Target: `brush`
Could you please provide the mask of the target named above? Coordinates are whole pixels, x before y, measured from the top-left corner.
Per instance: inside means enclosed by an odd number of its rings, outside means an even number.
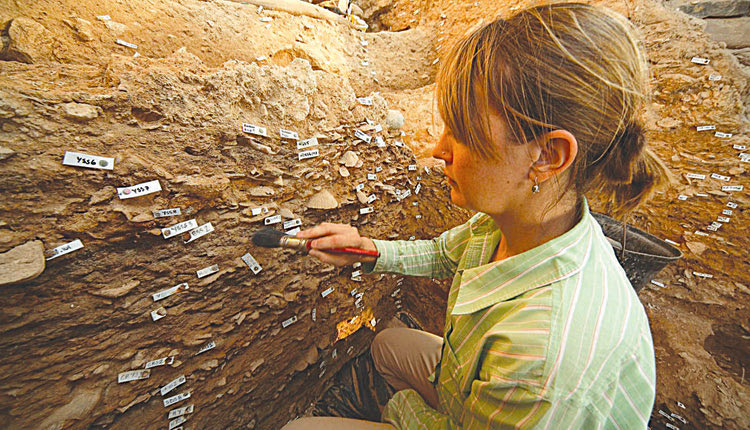
[[[286,235],[285,233],[269,227],[265,227],[253,234],[252,238],[252,242],[256,245],[263,247],[272,248],[282,247],[307,251],[311,249],[312,240],[308,239],[302,239],[292,236]],[[320,251],[331,253],[359,255],[369,257],[379,257],[379,252],[375,251],[352,247],[336,248],[324,249]]]

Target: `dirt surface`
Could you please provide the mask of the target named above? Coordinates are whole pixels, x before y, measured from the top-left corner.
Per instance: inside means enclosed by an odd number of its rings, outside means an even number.
[[[389,320],[402,305],[429,330],[440,331],[447,283],[382,276],[351,280],[353,268],[335,270],[291,252],[256,248],[248,237],[270,216],[301,220],[303,227],[323,221],[352,222],[369,235],[384,238],[428,238],[469,216],[450,206],[440,170],[428,156],[442,126],[433,105],[434,79],[440,57],[450,42],[476,25],[524,6],[524,2],[466,1],[362,1],[359,7],[372,13],[371,28],[383,31],[360,32],[344,25],[228,1],[125,1],[27,2],[15,0],[0,5],[0,126],[0,254],[40,239],[49,258],[51,249],[80,238],[84,248],[48,261],[38,278],[0,286],[0,428],[166,428],[168,410],[195,404],[184,428],[276,428],[307,411],[324,390],[338,367],[368,346],[373,331],[365,328],[336,343],[336,325],[371,309],[377,322]],[[631,224],[676,244],[685,257],[666,268],[640,295],[650,316],[656,349],[658,387],[651,427],[750,429],[750,376],[748,240],[742,227],[746,222],[748,164],[737,157],[750,143],[745,106],[750,90],[735,57],[704,35],[700,22],[649,1],[602,2],[630,17],[643,34],[652,69],[653,97],[648,124],[650,141],[672,170],[675,183],[630,217]],[[188,219],[211,224],[216,230],[187,244],[187,237],[163,238],[160,229]],[[61,165],[65,150],[114,158],[114,171]],[[318,136],[320,156],[300,161],[294,140],[279,138],[279,128],[297,131],[302,139]],[[149,379],[118,384],[118,375],[162,357],[175,357],[171,365],[152,367]],[[116,189],[158,179],[162,192],[120,200]],[[311,209],[310,197],[325,189],[335,196],[337,208]],[[398,109],[406,119],[401,130],[389,130],[385,122],[388,109]],[[156,303],[150,295],[186,281],[190,288]],[[267,138],[242,132],[242,122],[267,127]],[[354,137],[354,129],[383,138],[384,148]],[[240,258],[249,251],[263,268],[256,276]],[[153,210],[181,207],[181,216],[154,219]],[[188,391],[190,398],[165,409],[162,399]],[[159,389],[182,374],[187,382],[162,396]],[[195,271],[216,264],[220,271],[199,280]],[[34,267],[45,255],[31,253],[21,263]],[[151,312],[162,305],[167,317],[153,322]],[[720,217],[728,217],[715,232],[705,229]],[[2,257],[3,272],[19,259]],[[708,65],[690,63],[693,56],[711,59]],[[746,187],[741,191],[721,191],[726,184]],[[356,98],[370,96],[373,105],[362,105]],[[716,130],[697,132],[700,125],[716,125]],[[370,205],[375,212],[360,216],[359,210]],[[687,173],[707,175],[705,179],[686,178]],[[252,209],[266,206],[268,213],[254,214]],[[216,347],[197,355],[212,340]],[[607,210],[591,195],[596,209]]]

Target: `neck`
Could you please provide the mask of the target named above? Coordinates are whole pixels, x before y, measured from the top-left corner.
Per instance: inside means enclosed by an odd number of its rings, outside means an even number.
[[[507,256],[517,255],[541,245],[565,233],[574,227],[580,219],[580,212],[575,197],[571,198],[568,197],[553,205],[546,203],[530,203],[521,210],[509,213],[490,215],[505,237],[507,245]]]

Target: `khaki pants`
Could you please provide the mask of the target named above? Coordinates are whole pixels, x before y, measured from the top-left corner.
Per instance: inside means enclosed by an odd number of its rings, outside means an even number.
[[[371,352],[377,371],[385,378],[387,382],[397,390],[401,390],[411,388],[417,391],[431,407],[437,408],[438,402],[437,392],[434,386],[427,379],[433,372],[440,358],[443,338],[423,331],[406,328],[388,328],[379,333],[375,338],[371,347]],[[389,424],[334,417],[306,417],[291,422],[284,426],[282,430],[343,430],[347,429],[356,430],[395,430],[393,426]]]

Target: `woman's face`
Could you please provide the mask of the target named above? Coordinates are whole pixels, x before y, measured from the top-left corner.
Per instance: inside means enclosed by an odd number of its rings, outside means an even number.
[[[532,162],[527,145],[509,142],[506,124],[500,115],[494,113],[490,115],[490,127],[493,140],[490,144],[497,146],[498,159],[485,159],[470,152],[469,147],[457,140],[446,126],[431,155],[446,162],[445,170],[451,189],[451,201],[461,207],[493,215],[504,215],[522,208],[531,193],[530,171]]]

